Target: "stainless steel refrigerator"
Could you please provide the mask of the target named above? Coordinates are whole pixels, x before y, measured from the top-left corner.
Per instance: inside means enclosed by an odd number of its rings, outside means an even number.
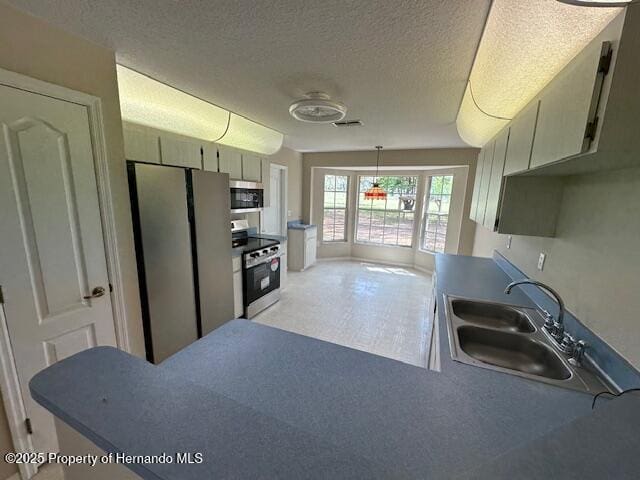
[[[127,162],[128,172],[147,359],[154,364],[160,362],[232,318],[234,313],[231,249],[229,176],[225,174],[132,162]]]

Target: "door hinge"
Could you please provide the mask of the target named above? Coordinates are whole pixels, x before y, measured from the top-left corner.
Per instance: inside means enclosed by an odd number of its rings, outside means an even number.
[[[25,424],[26,430],[29,435],[31,435],[33,434],[33,430],[32,425],[30,418],[26,418],[25,420]]]
[[[609,73],[612,61],[612,57],[613,51],[609,45],[607,51],[600,58],[598,69],[598,73],[601,73],[606,76]]]
[[[114,290],[113,286],[110,282],[108,285],[110,293],[111,291],[111,294]]]
[[[4,304],[4,298],[2,288],[2,286],[0,286],[0,304]]]
[[[600,118],[596,116],[593,121],[588,123],[586,127],[585,134],[585,139],[588,139],[592,141],[595,140],[599,119]]]

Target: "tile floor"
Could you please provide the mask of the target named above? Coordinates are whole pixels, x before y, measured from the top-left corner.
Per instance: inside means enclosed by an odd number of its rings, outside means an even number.
[[[64,480],[64,476],[61,465],[51,465],[46,465],[40,468],[38,473],[32,477],[32,480]]]
[[[356,261],[323,261],[304,272],[289,272],[287,287],[282,293],[282,300],[255,317],[254,321],[267,325],[372,353],[417,366],[425,367],[431,329],[427,315],[432,277],[417,270]]]

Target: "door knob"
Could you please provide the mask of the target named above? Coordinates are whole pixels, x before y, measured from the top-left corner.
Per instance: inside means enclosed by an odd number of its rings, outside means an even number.
[[[104,287],[98,286],[99,287],[95,287],[91,292],[91,295],[82,297],[86,300],[87,299],[97,298],[101,297],[105,294],[105,290],[106,291]]]

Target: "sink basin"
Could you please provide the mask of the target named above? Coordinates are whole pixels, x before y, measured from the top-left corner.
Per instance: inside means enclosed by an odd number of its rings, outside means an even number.
[[[482,368],[522,377],[540,382],[584,392],[595,393],[609,389],[597,375],[597,371],[590,363],[588,367],[573,362],[559,348],[543,327],[545,319],[541,313],[533,308],[444,294],[445,314],[451,357],[455,361]]]
[[[557,354],[550,348],[530,338],[524,336],[506,332],[485,329],[472,326],[461,326],[457,330],[460,348],[469,356],[482,362],[532,375],[540,376],[556,380],[566,380],[571,378],[571,372]]]
[[[526,315],[520,311],[507,305],[496,304],[460,299],[455,299],[451,301],[451,305],[454,315],[467,322],[477,325],[503,330],[526,333],[531,333],[535,331],[535,327]]]

